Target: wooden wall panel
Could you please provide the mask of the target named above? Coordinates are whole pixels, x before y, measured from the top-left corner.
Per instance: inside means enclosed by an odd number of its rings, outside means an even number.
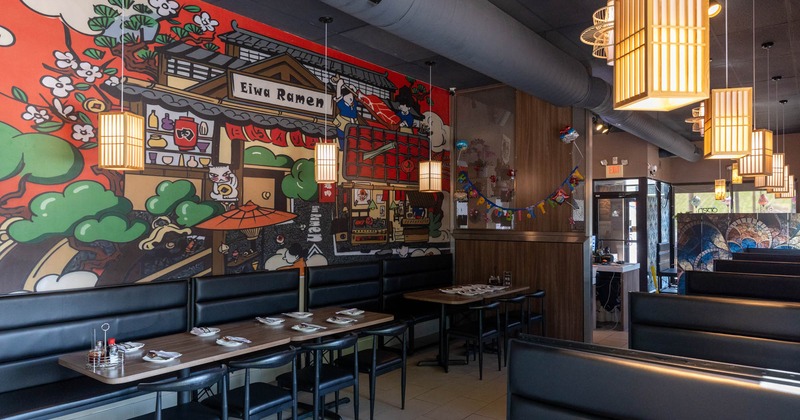
[[[528,285],[531,291],[543,288],[546,292],[546,308],[547,336],[569,340],[584,341],[584,244],[581,237],[573,237],[571,242],[540,242],[505,240],[498,238],[490,240],[479,240],[468,238],[456,239],[455,252],[455,275],[457,284],[486,283],[490,275],[502,275],[502,271],[512,271],[512,284],[519,285]]]
[[[565,126],[572,124],[572,109],[567,107],[558,107],[524,93],[518,91],[516,101],[515,136],[516,193],[515,204],[521,207],[533,204],[549,196],[569,174],[573,167],[572,158],[573,146],[565,144],[559,140],[559,131]],[[546,214],[542,215],[536,210],[536,218],[518,220],[515,225],[515,230],[522,231],[556,232],[570,232],[569,218],[572,209],[568,204],[554,207],[545,206]]]

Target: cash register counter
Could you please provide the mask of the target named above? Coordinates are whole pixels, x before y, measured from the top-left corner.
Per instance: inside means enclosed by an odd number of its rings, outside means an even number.
[[[607,265],[599,264],[593,264],[592,269],[592,296],[596,297],[592,299],[593,305],[593,310],[594,324],[595,326],[598,318],[596,293],[595,289],[596,277],[597,272],[603,272],[614,273],[620,276],[621,312],[622,327],[623,331],[627,331],[629,326],[628,297],[628,292],[633,291],[639,291],[639,271],[640,265],[637,263],[626,263],[622,264],[612,263]],[[603,315],[609,314],[603,310]]]

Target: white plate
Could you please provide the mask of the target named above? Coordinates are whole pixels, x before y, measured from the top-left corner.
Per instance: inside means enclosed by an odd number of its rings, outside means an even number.
[[[208,332],[202,332],[197,326],[190,331],[191,334],[201,337],[205,337],[212,336],[220,332],[220,329],[211,327],[205,328]]]
[[[330,323],[342,325],[345,325],[356,322],[356,320],[351,318],[341,317],[331,317],[326,320],[326,321]]]
[[[459,289],[441,289],[439,290],[443,293],[450,294],[455,294],[459,292],[461,290]]]
[[[169,358],[167,359],[158,357],[154,358],[151,358],[147,355],[146,355],[142,357],[143,360],[154,363],[166,363],[171,362],[175,360],[180,356],[173,358]]]
[[[285,322],[285,320],[281,318],[265,317],[256,317],[255,319],[259,322],[263,324],[270,325],[278,325],[284,322]]]
[[[144,347],[144,343],[134,342],[126,342],[119,346],[117,347],[125,353],[129,353],[134,352]]]
[[[283,313],[283,315],[298,319],[302,319],[307,318],[313,316],[313,313],[307,312],[290,312],[288,313]]]
[[[306,333],[316,332],[322,328],[314,327],[305,327],[299,324],[291,327],[294,330]]]
[[[217,339],[216,342],[219,346],[220,345],[228,347],[234,347],[242,345],[244,343],[237,341],[232,341],[221,339]]]
[[[482,293],[477,292],[465,291],[459,291],[458,294],[464,296],[470,297],[477,296]]]
[[[351,308],[350,309],[342,310],[335,313],[338,315],[340,315],[357,316],[362,314],[366,311],[355,308]]]

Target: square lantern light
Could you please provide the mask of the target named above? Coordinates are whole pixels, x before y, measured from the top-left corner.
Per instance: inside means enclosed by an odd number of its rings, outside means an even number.
[[[740,174],[739,169],[739,164],[735,161],[731,166],[731,184],[742,184],[743,182],[743,178]]]
[[[318,142],[315,146],[315,160],[314,164],[315,170],[315,181],[320,184],[326,183],[330,184],[334,184],[338,182],[338,172],[337,168],[338,154],[338,142]]]
[[[419,191],[424,192],[433,193],[442,191],[442,165],[441,161],[428,160],[430,161],[419,161]]]
[[[144,117],[130,112],[122,111],[110,111],[98,113],[98,166],[103,169],[120,170],[144,170],[145,147],[144,142]]]
[[[716,179],[715,182],[714,192],[715,196],[715,200],[725,200],[726,196],[726,180],[724,179]]]
[[[773,131],[766,129],[752,130],[751,145],[751,149],[749,154],[739,159],[739,174],[744,177],[752,177],[766,175],[771,175],[772,171],[773,151]]]
[[[614,108],[624,110],[668,111],[707,99],[709,95],[709,33],[708,0],[616,0],[614,7],[615,66],[614,71]]]
[[[788,192],[784,193],[780,193],[776,195],[776,197],[781,198],[794,198],[796,195],[796,190],[795,186],[794,175],[789,175],[788,178]]]
[[[776,194],[783,193],[789,193],[789,165],[785,165],[783,168],[782,177],[782,181],[780,185],[772,186],[770,191]],[[770,181],[768,177],[768,186]]]
[[[785,153],[775,153],[773,156],[773,160],[772,175],[765,176],[763,182],[757,177],[755,185],[758,188],[763,188],[771,191],[776,188],[782,188],[785,180],[784,171],[786,167],[785,164]]]
[[[704,158],[709,159],[737,159],[749,154],[751,149],[752,137],[752,86],[742,88],[713,89],[710,97],[706,106],[706,120],[704,126],[705,131],[704,140]]]

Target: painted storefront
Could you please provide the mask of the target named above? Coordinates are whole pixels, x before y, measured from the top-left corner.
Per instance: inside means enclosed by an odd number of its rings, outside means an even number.
[[[418,193],[418,161],[428,159],[429,152],[448,169],[450,156],[449,99],[446,91],[331,50],[326,60],[324,47],[199,1],[145,0],[12,0],[0,21],[0,55],[8,65],[0,86],[0,237],[0,294],[142,282],[207,275],[344,263],[391,256],[408,257],[450,251],[448,192],[434,194]],[[120,172],[97,167],[97,113],[122,107],[145,117],[145,171]],[[320,140],[340,143],[339,183],[319,185],[314,182],[313,148]]]

